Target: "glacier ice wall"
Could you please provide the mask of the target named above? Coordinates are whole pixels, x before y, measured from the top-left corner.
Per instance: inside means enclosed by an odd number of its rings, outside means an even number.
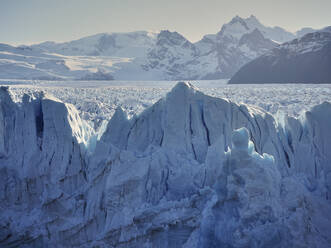
[[[331,138],[329,129],[331,125],[331,104],[326,102],[311,109],[299,118],[285,117],[281,123],[271,115],[256,107],[236,104],[227,100],[204,95],[188,83],[178,83],[165,97],[139,115],[129,119],[124,111],[119,108],[109,122],[101,138],[93,145],[96,135],[80,117],[74,107],[47,95],[24,95],[21,103],[13,102],[9,89],[1,87],[0,95],[0,247],[42,247],[46,246],[69,247],[306,247],[331,247],[331,235]]]

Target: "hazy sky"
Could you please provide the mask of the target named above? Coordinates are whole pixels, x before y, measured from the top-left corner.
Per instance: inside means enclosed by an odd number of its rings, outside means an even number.
[[[163,29],[168,29],[172,31],[177,31],[192,41],[197,41],[205,34],[218,32],[223,24],[229,21],[236,15],[244,17],[254,14],[263,24],[273,26],[277,25],[292,31],[308,26],[315,28],[320,28],[331,24],[331,0],[225,0],[92,0],[0,0],[0,43],[19,44],[29,44],[48,40],[57,41],[66,41],[101,32],[123,32],[141,30],[148,30],[155,31]]]

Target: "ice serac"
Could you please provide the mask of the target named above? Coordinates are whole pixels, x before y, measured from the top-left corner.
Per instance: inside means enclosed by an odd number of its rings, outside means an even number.
[[[321,187],[320,183],[325,182],[325,192],[321,191],[328,200],[330,198],[331,188],[330,182],[331,184],[330,176],[331,169],[330,164],[331,154],[330,150],[331,140],[329,129],[331,124],[331,103],[325,102],[314,107],[305,113],[300,120],[289,117],[287,118],[285,127],[287,135],[287,141],[290,148],[288,152],[294,172],[292,173],[304,173],[309,179],[308,185],[313,190],[318,187]]]
[[[0,136],[1,194],[0,231],[0,245],[6,247],[17,246],[100,247],[296,247],[329,247],[331,243],[330,166],[330,137],[329,133],[331,109],[330,103],[324,103],[313,108],[298,119],[287,116],[281,124],[272,116],[259,108],[236,104],[227,100],[207,96],[188,83],[180,82],[166,96],[140,114],[129,119],[122,109],[118,108],[92,153],[86,151],[91,134],[73,107],[43,94],[23,96],[22,103],[13,102],[9,89],[1,88]]]
[[[21,246],[27,242],[33,246],[39,244],[41,234],[47,236],[47,232],[50,232],[51,225],[43,226],[42,216],[48,216],[45,222],[60,223],[72,210],[72,199],[79,188],[86,183],[86,166],[84,160],[84,141],[87,137],[87,130],[74,107],[63,103],[52,97],[41,94],[36,96],[30,95],[24,95],[21,103],[14,103],[7,88],[2,87],[0,90],[1,150],[0,168],[1,172],[1,206],[2,212],[1,233],[12,230],[7,236],[1,238],[1,246]],[[10,220],[14,211],[22,231]]]
[[[86,197],[91,200],[86,206],[103,206],[107,214],[105,234],[113,245],[126,247],[147,245],[159,247],[209,247],[212,242],[216,247],[220,245],[270,247],[289,246],[298,247],[306,241],[308,246],[318,244],[325,247],[331,242],[318,234],[324,227],[330,225],[330,215],[325,213],[324,221],[312,212],[317,203],[325,212],[330,208],[326,192],[329,186],[324,171],[319,175],[314,175],[314,161],[320,159],[319,154],[310,159],[300,159],[309,153],[294,150],[301,146],[301,142],[290,138],[298,135],[297,130],[304,129],[304,122],[290,117],[300,128],[290,130],[290,125],[281,126],[271,115],[257,108],[241,105],[204,95],[191,85],[186,83],[178,83],[167,96],[139,115],[129,120],[123,117],[122,146],[127,149],[120,151],[117,141],[104,141],[119,125],[114,122],[104,134],[105,139],[99,149],[104,151],[103,146],[108,147],[108,153],[98,154],[99,159],[97,163],[92,162],[89,166],[99,169],[96,177],[104,193],[90,193],[101,197]],[[95,216],[99,210],[90,211],[90,218],[94,220],[100,218]],[[299,232],[295,231],[294,225],[305,226]],[[306,230],[311,224],[317,229],[312,232]],[[312,137],[307,133],[305,138],[310,145]],[[120,110],[113,120],[119,120],[122,115]],[[236,132],[232,136],[232,130],[243,127],[247,128]],[[320,148],[310,146],[310,153]],[[304,235],[309,242],[302,239],[300,235]],[[326,126],[328,120],[321,120]],[[218,233],[227,234],[223,238]],[[314,126],[318,131],[322,127]],[[313,221],[304,221],[312,217]],[[293,158],[302,161],[294,162]],[[243,139],[245,144],[239,145]],[[323,235],[329,235],[327,230]]]
[[[215,193],[212,199],[207,203],[207,207],[203,210],[198,247],[281,247],[290,243],[286,236],[286,227],[279,223],[280,219],[280,183],[281,177],[275,165],[272,157],[265,154],[262,156],[254,151],[253,143],[249,142],[249,134],[247,128],[241,128],[232,132],[232,149],[225,154],[225,160],[216,183],[214,187]],[[246,228],[249,226],[254,226],[254,228]]]

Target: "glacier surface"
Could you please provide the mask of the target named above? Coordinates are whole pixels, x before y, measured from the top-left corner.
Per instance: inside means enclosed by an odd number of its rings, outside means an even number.
[[[0,80],[0,84],[10,86],[15,101],[20,101],[24,93],[31,94],[41,91],[54,96],[64,102],[73,104],[79,112],[81,118],[88,121],[97,129],[101,126],[105,126],[106,122],[111,118],[115,111],[119,106],[131,117],[142,112],[146,108],[151,106],[166,95],[176,83],[175,81],[82,81],[44,81],[36,80],[32,81],[28,80]],[[208,95],[220,98],[225,98],[235,103],[258,106],[277,117],[281,117],[286,114],[292,116],[297,117],[303,112],[308,110],[312,107],[325,101],[331,101],[331,85],[305,84],[293,84],[275,85],[271,84],[255,85],[232,85],[226,84],[228,80],[202,80],[200,81],[189,81],[190,83],[199,88],[199,90]]]
[[[331,247],[331,207],[330,203],[331,185],[331,105],[328,101],[317,105],[295,117],[286,115],[277,118],[261,108],[207,95],[188,83],[178,83],[173,89],[156,102],[137,115],[130,116],[119,107],[104,126],[104,132],[99,136],[87,120],[83,119],[74,105],[63,102],[47,93],[31,91],[23,95],[19,101],[10,87],[0,87],[0,247],[215,247]]]

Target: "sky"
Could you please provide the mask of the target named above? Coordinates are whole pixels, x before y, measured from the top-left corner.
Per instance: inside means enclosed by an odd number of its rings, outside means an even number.
[[[279,26],[293,32],[303,27],[321,28],[331,24],[331,0],[210,0],[0,0],[0,42],[15,45],[39,43],[45,41],[63,42],[102,32],[125,32],[141,30],[156,31],[165,29],[179,32],[192,42],[200,40],[203,35],[218,32],[223,24],[229,22],[234,16],[238,15],[245,18],[253,14],[266,26]]]

